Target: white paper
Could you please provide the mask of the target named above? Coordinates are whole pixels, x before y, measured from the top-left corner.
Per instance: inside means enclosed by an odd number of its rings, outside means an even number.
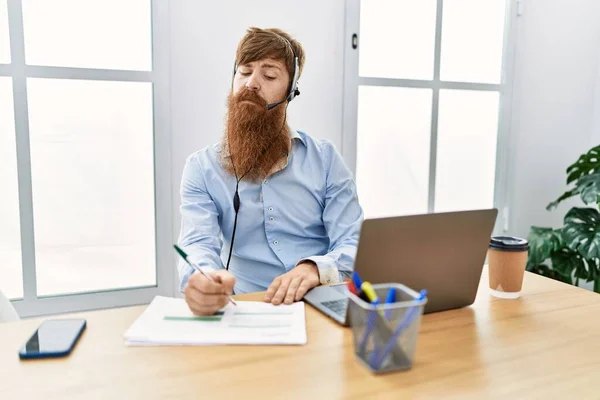
[[[126,345],[203,345],[248,344],[264,345],[277,344],[307,344],[305,317],[305,307],[303,302],[276,306],[268,303],[258,302],[236,301],[237,307],[230,303],[222,310],[223,314],[209,317],[198,317],[191,312],[183,299],[156,296],[147,308],[125,333]]]

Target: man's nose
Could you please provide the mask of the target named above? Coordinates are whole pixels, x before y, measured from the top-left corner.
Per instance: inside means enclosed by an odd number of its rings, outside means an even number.
[[[260,90],[260,85],[258,81],[257,77],[253,72],[248,78],[247,83],[246,81],[246,86],[248,89],[257,91]]]

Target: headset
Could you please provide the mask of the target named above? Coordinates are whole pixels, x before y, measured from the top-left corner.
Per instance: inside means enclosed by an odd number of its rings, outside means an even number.
[[[294,68],[293,77],[290,82],[288,89],[286,98],[278,102],[265,105],[266,110],[270,110],[287,101],[289,103],[301,93],[298,88],[299,66],[298,57],[295,52],[293,47],[288,39],[283,36],[273,32],[276,35],[285,41],[291,50],[294,57]],[[235,193],[233,199],[234,210],[235,212],[234,223],[228,259],[226,265],[226,270],[228,270],[232,254],[237,224],[238,212],[241,204],[238,190],[240,181],[251,171],[254,169],[254,166],[247,171],[239,178],[235,166],[232,155],[230,154],[232,164],[236,180],[236,184]],[[232,85],[233,88],[233,79],[237,71],[237,63],[234,62]],[[280,131],[279,134],[285,125],[285,116],[284,118],[284,122]],[[270,148],[270,144],[263,152],[263,154]],[[257,161],[262,157],[258,156]],[[275,142],[272,140],[271,144]]]

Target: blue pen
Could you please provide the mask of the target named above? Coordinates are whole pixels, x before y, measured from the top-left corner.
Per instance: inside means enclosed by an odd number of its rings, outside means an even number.
[[[361,279],[356,271],[353,271],[352,276],[352,280],[357,290],[361,290],[362,285],[363,283]]]
[[[413,321],[416,316],[418,316],[419,308],[421,306],[415,306],[410,309],[404,316],[402,320],[394,332],[389,340],[385,345],[379,354],[373,352],[371,359],[371,366],[375,369],[379,369],[380,365],[396,343],[397,343],[397,339],[400,335]],[[424,300],[427,294],[427,290],[422,290],[416,300],[420,301]]]
[[[377,311],[370,311],[367,318],[367,322],[363,336],[360,346],[360,353],[364,355],[368,341],[368,339],[375,326],[377,315]],[[372,306],[376,306],[380,303],[378,299],[375,299],[371,301]],[[374,349],[374,353],[376,353],[376,349]]]
[[[363,282],[356,271],[353,271],[352,276],[352,281],[358,292],[358,296],[363,300],[367,302],[371,302],[371,301],[363,290],[362,291]]]
[[[385,302],[385,304],[391,304],[395,302],[396,300],[396,288],[392,287],[391,287],[388,292]],[[388,321],[390,318],[391,310],[386,310],[385,313],[385,317]]]
[[[366,349],[368,339],[375,326],[375,323],[377,315],[376,311],[369,311],[367,318],[367,324],[365,328],[365,332],[360,346],[360,353],[362,354]],[[370,282],[366,281],[362,283],[361,291],[366,295],[370,302],[373,306],[377,306],[379,303],[379,299],[376,292],[372,286]]]

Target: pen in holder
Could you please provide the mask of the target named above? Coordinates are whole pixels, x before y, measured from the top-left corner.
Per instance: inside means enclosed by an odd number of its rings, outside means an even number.
[[[374,373],[402,370],[411,368],[414,356],[421,317],[427,300],[425,291],[417,292],[401,284],[391,283],[372,285],[378,298],[385,299],[390,290],[395,290],[395,302],[391,303],[370,304],[352,293],[348,293],[349,299],[349,316],[354,338],[355,354],[358,360]]]

